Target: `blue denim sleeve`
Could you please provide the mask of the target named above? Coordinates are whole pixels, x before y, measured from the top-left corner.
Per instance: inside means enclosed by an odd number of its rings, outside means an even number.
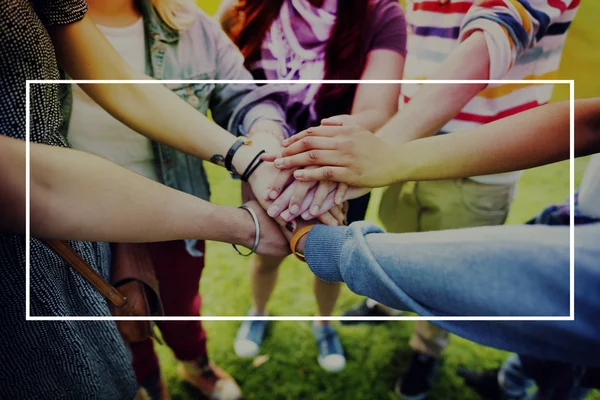
[[[372,298],[394,308],[413,311],[423,316],[441,316],[568,317],[570,313],[569,227],[529,226],[504,226],[405,234],[388,234],[371,224],[360,222],[347,227],[316,227],[309,233],[305,247],[305,253],[310,268],[321,280],[346,282],[352,291]],[[575,227],[575,279],[578,285],[575,294],[576,321],[434,321],[440,326],[471,340],[491,346],[538,357],[559,359],[570,362],[600,363],[600,268],[597,261],[600,257],[600,223]]]

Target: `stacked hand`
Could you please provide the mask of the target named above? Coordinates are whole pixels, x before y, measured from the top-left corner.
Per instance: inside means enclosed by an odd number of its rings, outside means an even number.
[[[267,211],[269,215],[274,218],[283,226],[292,221],[299,215],[307,211],[312,201],[315,196],[326,197],[325,206],[318,214],[306,219],[312,219],[316,216],[322,222],[329,225],[338,225],[344,223],[345,217],[341,210],[342,204],[333,204],[333,194],[329,187],[326,195],[323,188],[319,189],[321,185],[315,185],[298,181],[289,183],[275,201],[270,197],[272,182],[280,178],[280,171],[271,163],[264,162],[252,175],[249,180],[252,191],[256,199]],[[282,149],[279,141],[274,135],[264,132],[257,132],[251,136],[254,145],[271,153],[280,153]],[[298,206],[292,214],[289,205],[293,196]]]
[[[389,184],[393,178],[393,171],[386,170],[386,166],[393,164],[385,161],[392,160],[396,155],[390,147],[370,132],[352,123],[350,119],[342,119],[338,117],[323,121],[323,125],[305,130],[284,141],[280,135],[266,129],[253,132],[251,138],[255,146],[265,149],[269,154],[262,157],[266,162],[262,164],[249,179],[249,185],[244,185],[243,193],[244,201],[258,201],[269,217],[274,218],[283,229],[283,237],[278,231],[273,232],[273,222],[264,222],[271,240],[266,247],[278,247],[283,239],[291,240],[292,234],[300,226],[311,223],[316,219],[327,225],[345,224],[346,200],[359,197],[370,191],[370,188]],[[263,210],[259,210],[261,220],[268,220]]]
[[[395,154],[392,148],[369,131],[354,124],[348,116],[340,116],[324,120],[322,126],[310,128],[282,141],[283,148],[280,152],[266,154],[263,159],[270,162],[280,171],[268,189],[268,200],[274,201],[268,210],[269,215],[289,221],[299,216],[306,220],[317,218],[326,223],[321,216],[333,207],[347,200],[359,197],[369,192],[370,188],[389,185],[393,181],[394,173],[393,169]]]
[[[250,177],[248,183],[242,185],[242,195],[244,203],[255,211],[261,224],[261,240],[257,253],[280,256],[289,254],[288,242],[298,227],[308,223],[301,220],[295,221],[286,209],[289,205],[289,199],[303,190],[306,192],[306,198],[301,198],[302,205],[299,214],[307,210],[316,195],[326,197],[330,200],[325,202],[328,209],[319,214],[319,220],[323,223],[330,225],[338,225],[344,223],[347,210],[347,202],[338,205],[333,203],[333,193],[330,188],[326,196],[318,192],[320,185],[307,184],[303,182],[293,182],[284,189],[282,195],[277,199],[278,203],[269,197],[271,184],[280,173],[279,169],[275,168],[272,163],[264,162]],[[253,134],[251,138],[254,146],[272,153],[280,153],[282,150],[279,138],[268,132],[261,131]],[[279,204],[284,204],[279,212],[273,212],[273,206],[279,207]],[[305,218],[310,221],[314,218]],[[309,223],[317,223],[316,220]],[[320,192],[324,192],[323,187]]]

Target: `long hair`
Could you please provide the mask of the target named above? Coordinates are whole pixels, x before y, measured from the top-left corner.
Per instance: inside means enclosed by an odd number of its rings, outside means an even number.
[[[178,31],[183,31],[190,27],[196,17],[194,10],[196,6],[193,0],[152,0],[153,5],[160,18],[171,28]]]
[[[364,49],[364,34],[370,11],[370,0],[355,0],[348,2],[339,0],[336,19],[329,41],[326,46],[324,80],[360,79],[367,58]],[[235,16],[223,24],[229,36],[238,46],[245,58],[246,67],[260,58],[260,50],[267,33],[273,22],[278,16],[284,0],[239,0],[232,11]],[[349,112],[351,108],[356,85],[322,85],[316,97],[316,110],[324,117]],[[323,0],[307,0],[317,7],[323,5]]]

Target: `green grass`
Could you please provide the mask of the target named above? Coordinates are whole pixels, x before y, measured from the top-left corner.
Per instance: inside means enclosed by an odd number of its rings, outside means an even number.
[[[251,361],[238,359],[233,352],[232,344],[240,322],[205,322],[211,358],[235,376],[247,399],[394,399],[393,388],[396,379],[406,367],[410,353],[408,341],[412,331],[413,322],[396,322],[374,327],[338,327],[348,358],[347,368],[339,375],[329,374],[320,369],[316,362],[317,351],[308,322],[273,322],[261,352],[270,356],[269,361],[255,369]],[[248,260],[235,255],[229,245],[211,242],[208,246],[206,268],[202,277],[203,311],[204,315],[244,315],[250,305]],[[600,96],[600,81],[594,78],[600,59],[600,53],[594,51],[593,38],[597,38],[600,32],[594,16],[600,14],[600,3],[587,0],[582,5],[569,37],[561,69],[561,78],[576,79],[576,97]],[[509,223],[522,223],[548,204],[561,201],[568,195],[569,183],[568,161],[527,171],[521,179],[517,196],[509,217]],[[481,369],[500,365],[506,353],[478,345],[454,336],[443,358],[439,378],[431,397],[434,400],[466,400],[479,398],[464,386],[454,372],[460,364]],[[315,315],[315,303],[311,287],[311,274],[307,266],[289,257],[282,266],[278,283],[269,305],[270,312],[275,315]],[[223,170],[207,166],[213,192],[213,201],[220,204],[239,205],[240,195],[238,183],[231,180]],[[184,399],[200,396],[196,391],[178,380],[175,371],[176,361],[167,346],[157,346],[157,350],[174,399]],[[361,298],[344,287],[335,311],[338,315],[351,306],[360,302]],[[380,192],[375,191],[367,219],[377,223],[376,212]],[[212,13],[217,9],[218,1],[198,1],[207,12]],[[587,160],[577,160],[576,165],[576,182],[580,179]],[[560,88],[555,92],[555,99],[568,99],[568,92]],[[600,400],[600,395],[596,392],[588,398]]]

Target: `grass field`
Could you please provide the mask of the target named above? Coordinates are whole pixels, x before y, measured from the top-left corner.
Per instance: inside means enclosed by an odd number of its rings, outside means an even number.
[[[338,327],[348,358],[347,368],[339,375],[327,374],[316,365],[317,351],[308,322],[272,322],[261,353],[270,355],[269,361],[256,368],[252,366],[252,360],[239,360],[233,352],[232,344],[239,322],[206,322],[211,357],[233,375],[240,384],[247,399],[394,399],[393,388],[395,380],[406,367],[410,353],[408,342],[412,329],[412,322],[396,322],[378,326]],[[236,256],[228,245],[210,242],[207,252],[207,267],[202,278],[203,310],[204,315],[244,315],[250,306],[248,260]],[[600,96],[600,82],[594,78],[600,65],[600,52],[591,52],[600,32],[595,16],[600,15],[600,1],[585,0],[582,5],[571,31],[564,53],[560,79],[576,79],[576,97]],[[509,223],[520,223],[532,216],[547,204],[561,201],[568,195],[569,181],[568,161],[528,171],[521,180],[517,197],[509,217]],[[504,358],[506,353],[474,344],[454,336],[444,356],[438,381],[430,398],[436,400],[466,400],[479,398],[464,386],[455,373],[456,367],[462,364],[475,368],[496,367]],[[282,267],[278,284],[269,305],[272,315],[314,315],[315,305],[311,287],[311,275],[307,267],[294,259],[288,258]],[[231,180],[225,171],[208,166],[213,195],[212,200],[219,204],[240,205],[240,195],[238,183]],[[200,396],[197,392],[177,379],[175,372],[176,361],[168,347],[156,346],[174,399],[186,399]],[[362,299],[344,288],[335,312],[339,314]],[[369,209],[369,220],[377,222],[376,213],[380,192],[376,192]],[[219,1],[198,1],[199,5],[211,14],[216,10]],[[576,181],[580,179],[587,160],[578,160],[576,164]],[[555,92],[555,99],[568,99],[568,91],[559,87]],[[600,400],[600,394],[594,393],[588,398]]]

